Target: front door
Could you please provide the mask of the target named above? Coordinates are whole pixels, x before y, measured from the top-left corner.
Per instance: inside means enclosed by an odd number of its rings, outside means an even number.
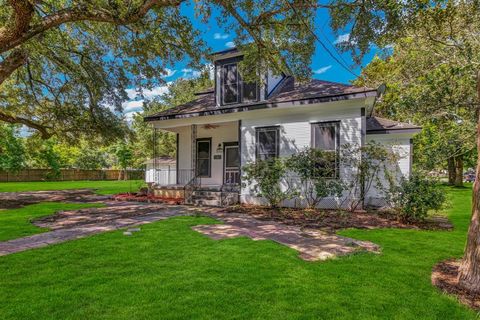
[[[239,168],[240,164],[240,159],[238,143],[225,143],[224,146],[224,184],[230,185],[235,184],[240,184],[240,172]]]

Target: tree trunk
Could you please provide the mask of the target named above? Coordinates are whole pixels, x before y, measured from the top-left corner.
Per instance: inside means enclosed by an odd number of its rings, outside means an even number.
[[[480,103],[480,69],[477,74],[477,93],[478,97],[477,104],[477,135],[476,139],[478,156],[477,157],[476,175],[472,195],[472,215],[467,237],[467,242],[463,259],[459,271],[459,284],[464,288],[476,292],[480,292]]]
[[[455,157],[455,186],[460,187],[464,186],[463,185],[463,156],[461,155]]]
[[[455,184],[456,176],[455,160],[454,157],[449,157],[447,161],[448,161],[448,183],[449,185],[453,185]]]

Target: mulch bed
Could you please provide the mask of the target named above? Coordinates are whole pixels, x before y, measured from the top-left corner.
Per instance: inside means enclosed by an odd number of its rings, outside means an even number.
[[[447,218],[439,216],[430,217],[424,221],[413,223],[408,223],[401,221],[396,217],[390,213],[377,211],[369,212],[360,211],[354,212],[350,212],[334,210],[314,210],[285,208],[274,210],[270,208],[255,206],[236,206],[225,209],[228,212],[239,212],[251,215],[258,219],[273,220],[279,221],[286,224],[301,226],[309,228],[316,228],[334,232],[338,230],[349,228],[369,229],[384,228],[422,229],[431,230],[452,230],[453,226]]]
[[[145,203],[160,203],[174,205],[178,205],[183,204],[184,200],[180,198],[174,198],[160,197],[152,195],[137,193],[120,193],[122,194],[117,194],[111,197],[113,200],[120,201],[147,202]]]
[[[431,279],[433,284],[445,293],[453,295],[457,297],[460,302],[480,312],[480,293],[471,292],[459,286],[458,281],[458,274],[461,260],[448,260],[440,263],[434,266],[432,273]]]

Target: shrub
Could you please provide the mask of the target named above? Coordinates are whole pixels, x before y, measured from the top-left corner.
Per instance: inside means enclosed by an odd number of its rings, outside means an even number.
[[[337,177],[336,167],[335,154],[312,148],[308,148],[291,156],[287,163],[287,167],[291,170],[294,175],[298,176],[301,186],[300,190],[301,194],[305,199],[309,208],[314,209],[324,198],[332,196],[341,196],[344,190],[344,183]]]
[[[422,220],[426,218],[429,210],[439,210],[444,204],[446,199],[444,193],[438,188],[438,184],[434,180],[428,179],[417,173],[413,173],[409,179],[402,179],[399,185],[391,187],[388,197],[393,208],[402,220],[410,222]]]
[[[257,196],[265,198],[272,208],[276,208],[285,200],[291,198],[294,194],[288,186],[284,189],[281,184],[283,178],[285,177],[286,171],[285,161],[275,157],[274,159],[260,160],[250,163],[243,167],[244,178],[247,183],[252,185],[253,190]]]
[[[341,160],[343,165],[351,169],[352,173],[349,179],[348,186],[349,194],[346,198],[349,203],[347,205],[349,210],[353,211],[360,207],[365,205],[366,196],[374,185],[378,190],[385,190],[383,178],[392,181],[396,179],[396,175],[398,171],[396,164],[399,158],[398,155],[381,144],[373,141],[361,146],[347,144],[343,145],[341,151]]]

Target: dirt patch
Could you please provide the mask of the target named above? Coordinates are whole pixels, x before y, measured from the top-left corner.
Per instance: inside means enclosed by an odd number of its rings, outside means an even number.
[[[29,205],[35,204],[40,202],[41,201],[33,200],[8,200],[2,199],[0,202],[0,210],[7,209],[15,209],[23,207]]]
[[[24,206],[44,202],[51,202],[55,201],[60,202],[66,201],[71,202],[94,202],[106,199],[105,196],[96,195],[92,189],[74,189],[72,190],[61,190],[43,191],[21,192],[4,192],[0,193],[0,209],[9,209],[20,208]]]
[[[431,277],[433,285],[437,287],[445,293],[453,295],[457,297],[460,302],[480,312],[480,293],[471,292],[459,286],[458,281],[458,275],[460,264],[460,260],[448,260],[438,264],[434,266]]]
[[[152,214],[164,210],[164,207],[157,204],[131,203],[127,202],[119,203],[111,202],[104,202],[107,207],[92,208],[88,208],[73,210],[58,211],[55,214],[36,219],[32,223],[36,226],[53,230],[77,227],[88,224],[97,223],[103,223],[109,221],[114,221],[120,219],[125,219]]]
[[[120,193],[122,194],[117,194],[111,197],[113,200],[120,201],[146,202],[147,203],[160,203],[174,205],[178,205],[183,204],[184,200],[181,198],[174,198],[160,197],[148,194],[136,193]]]
[[[269,208],[254,206],[238,206],[225,209],[228,212],[239,212],[251,215],[258,219],[279,221],[286,224],[301,226],[309,228],[322,229],[334,232],[338,230],[350,228],[366,229],[387,228],[419,229],[434,230],[452,230],[453,226],[447,218],[439,216],[430,217],[424,221],[413,223],[406,223],[401,221],[391,214],[384,212],[350,212],[335,210],[308,210],[302,209],[284,208],[276,210]]]

